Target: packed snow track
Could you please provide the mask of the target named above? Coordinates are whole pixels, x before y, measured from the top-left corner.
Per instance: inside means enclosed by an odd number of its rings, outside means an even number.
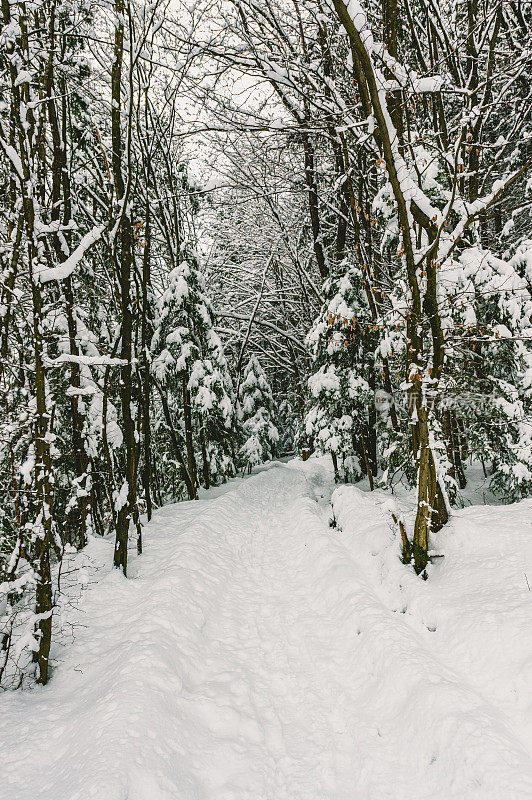
[[[165,507],[144,530],[145,555],[133,560],[129,579],[111,568],[112,542],[92,539],[85,552],[72,558],[86,573],[86,585],[76,610],[65,605],[59,623],[65,633],[73,620],[73,636],[56,644],[54,673],[49,686],[0,696],[0,798],[7,800],[505,800],[532,798],[531,594],[527,590],[518,553],[532,537],[530,501],[502,509],[463,510],[445,534],[446,557],[434,566],[430,579],[424,583],[398,561],[399,546],[382,506],[383,495],[365,495],[355,487],[341,487],[333,498],[338,527],[329,526],[331,475],[324,461],[279,463],[202,500]]]

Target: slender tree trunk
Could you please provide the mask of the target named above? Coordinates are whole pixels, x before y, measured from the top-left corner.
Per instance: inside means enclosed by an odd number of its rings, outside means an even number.
[[[361,431],[361,441],[364,459],[365,468],[369,483],[370,491],[374,491],[374,484],[372,468],[370,462],[367,449],[366,440],[362,429]]]
[[[132,411],[132,379],[133,323],[131,287],[134,265],[132,224],[128,208],[122,161],[123,145],[123,134],[121,122],[122,92],[122,73],[124,53],[124,22],[126,15],[124,0],[115,0],[116,21],[111,84],[112,97],[111,116],[112,160],[114,183],[119,209],[119,241],[117,266],[121,309],[121,341],[120,356],[122,363],[120,370],[120,391],[123,431],[126,453],[126,463],[125,482],[127,486],[127,499],[122,497],[122,504],[118,510],[114,564],[127,575],[128,542],[129,528],[132,517],[136,517],[136,473],[137,469],[135,427]],[[127,122],[126,138],[130,135],[132,98],[128,97],[129,111]],[[132,94],[131,75],[127,91]]]
[[[426,407],[418,403],[418,418],[419,454],[417,511],[414,530],[414,538],[412,547],[415,570],[418,575],[423,572],[428,562],[429,536],[431,525],[432,505],[430,500],[431,490],[435,484],[431,477],[431,455],[429,441],[429,431],[427,418],[428,414]]]
[[[335,452],[331,452],[331,457],[333,465],[335,483],[339,483],[339,479],[338,462],[337,456]]]
[[[84,435],[84,419],[79,409],[80,397],[74,393],[70,399],[70,409],[72,425],[72,443],[73,447],[77,497],[69,513],[69,527],[72,532],[71,537],[71,543],[79,549],[85,546],[87,542],[87,521],[90,505],[90,494],[88,490],[89,476],[89,459],[85,450]],[[74,315],[74,299],[70,277],[64,281],[63,289],[66,302],[65,306],[69,336],[69,345],[71,354],[75,356],[79,355],[79,350],[77,342],[77,327]],[[70,384],[74,390],[81,388],[81,373],[79,365],[74,361],[70,365]]]
[[[200,426],[199,436],[202,455],[202,469],[205,489],[210,489],[210,466],[206,448],[204,432],[202,427]]]
[[[193,426],[191,405],[190,392],[188,388],[188,376],[185,372],[182,377],[182,391],[183,405],[186,452],[187,452],[188,473],[195,489],[198,485],[197,474],[197,467],[193,439]]]
[[[46,405],[46,382],[43,361],[42,316],[42,300],[40,288],[33,274],[33,255],[30,251],[29,257],[32,282],[34,348],[36,410],[35,429],[35,469],[39,516],[41,531],[35,542],[35,556],[32,560],[36,576],[36,604],[38,649],[33,655],[38,667],[38,682],[46,685],[49,675],[49,654],[51,643],[52,621],[52,584],[50,564],[50,550],[52,542],[53,506],[50,478],[51,472],[50,446],[48,436],[48,415]],[[29,251],[34,247],[30,244]]]
[[[329,272],[327,264],[323,245],[319,211],[318,196],[315,169],[315,152],[308,133],[303,133],[302,138],[304,153],[304,159],[305,179],[307,184],[309,212],[310,217],[314,251],[319,271],[322,279],[326,278]]]
[[[452,480],[456,482],[456,468],[454,458],[454,452],[450,411],[446,409],[443,415],[443,433],[445,442],[448,461],[450,462],[449,475]],[[454,504],[456,496],[456,487],[453,487],[449,492],[449,498],[451,503]]]
[[[146,239],[144,251],[142,285],[142,418],[144,453],[142,479],[146,506],[147,520],[151,521],[152,513],[151,484],[151,459],[150,455],[151,447],[150,398],[151,391],[149,349],[149,340],[151,336],[149,289],[151,282],[150,268],[151,246],[151,222],[149,201],[147,199],[145,210],[145,227]]]
[[[373,476],[376,476],[378,471],[377,446],[377,412],[375,400],[375,365],[373,361],[370,365],[369,378],[368,382],[372,393],[373,403],[369,408],[368,417],[368,433],[367,438],[368,458],[371,470]]]

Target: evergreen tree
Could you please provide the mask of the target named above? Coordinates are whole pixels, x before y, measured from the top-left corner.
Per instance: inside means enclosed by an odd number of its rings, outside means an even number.
[[[372,348],[375,338],[365,305],[360,299],[361,272],[353,265],[341,277],[328,279],[324,285],[325,302],[307,339],[312,359],[312,373],[309,378],[310,406],[306,418],[306,431],[318,453],[329,453],[333,461],[336,480],[341,476],[345,479],[359,477],[365,472],[371,475],[374,468],[372,461],[373,452],[368,423],[370,414],[374,408],[374,399],[369,380],[372,369]]]
[[[245,440],[240,451],[241,460],[250,472],[253,466],[273,458],[276,454],[279,437],[279,433],[273,421],[274,415],[274,405],[272,391],[264,372],[257,357],[252,355],[245,369],[239,395],[239,419]]]
[[[186,464],[182,465],[187,471],[193,486],[197,487],[199,481],[198,454],[202,457],[202,482],[207,488],[213,480],[218,481],[234,472],[231,455],[230,436],[232,406],[231,399],[231,384],[221,342],[214,328],[214,319],[211,304],[205,290],[205,281],[199,269],[195,254],[188,246],[182,250],[180,263],[168,275],[168,283],[158,303],[158,318],[152,348],[155,353],[153,368],[157,379],[177,398],[182,411],[181,434],[186,454]]]

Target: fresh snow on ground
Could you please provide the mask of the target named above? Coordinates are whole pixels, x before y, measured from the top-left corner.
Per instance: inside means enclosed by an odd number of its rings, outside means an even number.
[[[457,511],[449,525],[435,538],[434,547],[445,556],[434,561],[426,583],[399,562],[399,546],[382,491],[370,494],[350,485],[334,489],[328,463],[320,459],[273,464],[244,481],[234,481],[200,500],[164,507],[144,529],[145,555],[133,561],[129,580],[110,568],[112,543],[94,539],[70,564],[84,570],[86,587],[77,603],[63,603],[59,622],[64,633],[54,652],[56,664],[50,685],[0,696],[0,797],[4,800],[430,800],[529,800],[532,796],[532,592],[532,502],[528,500],[512,506],[471,506]]]

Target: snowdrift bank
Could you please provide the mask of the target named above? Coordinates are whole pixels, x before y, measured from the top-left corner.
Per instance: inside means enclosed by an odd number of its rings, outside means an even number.
[[[502,799],[532,797],[532,709],[532,595],[528,590],[525,573],[532,568],[532,501],[504,507],[472,507],[457,513],[450,524],[432,539],[445,557],[429,568],[430,580],[424,583],[398,561],[399,546],[387,508],[388,496],[379,492],[371,495],[351,486],[338,488],[331,499],[342,541],[361,580],[366,580],[368,594],[365,629],[371,630],[371,647],[362,648],[362,675],[370,675],[369,697],[378,699],[377,717],[384,721],[382,730],[396,755],[402,752],[415,780],[414,797]],[[399,791],[389,797],[403,797],[403,790]],[[390,625],[390,611],[395,619]]]
[[[145,554],[134,563],[134,577],[127,580],[111,569],[84,593],[74,643],[55,655],[61,661],[48,687],[0,696],[0,794],[11,800],[404,800],[523,800],[532,796],[531,688],[530,602],[521,563],[530,535],[530,505],[462,511],[445,540],[445,557],[434,568],[429,582],[423,583],[398,562],[399,547],[381,504],[385,495],[365,495],[354,487],[340,487],[332,497],[338,528],[329,528],[327,503],[332,487],[329,471],[316,460],[274,466],[214,497],[162,509],[145,531]],[[96,566],[112,561],[110,544],[94,540],[86,553]]]

